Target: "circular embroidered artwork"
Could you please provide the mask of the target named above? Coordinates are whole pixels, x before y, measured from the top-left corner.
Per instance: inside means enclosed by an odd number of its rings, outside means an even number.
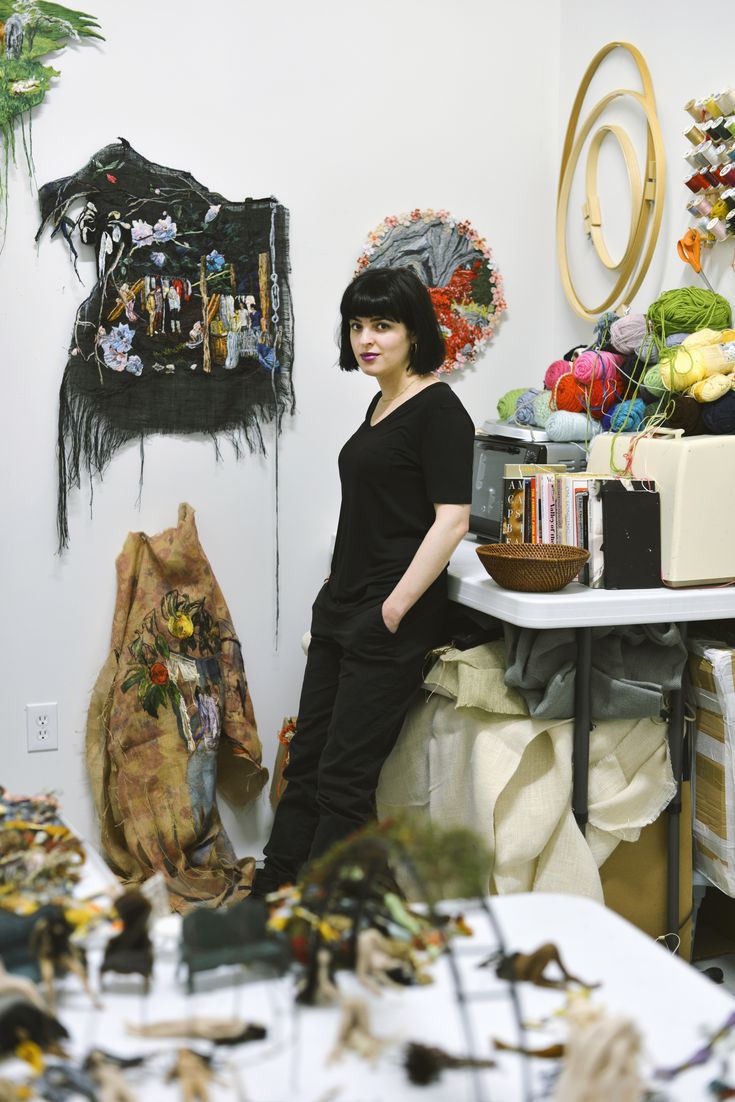
[[[445,210],[414,210],[408,214],[388,217],[368,235],[368,241],[358,261],[356,274],[370,267],[404,266],[412,268],[428,287],[446,343],[446,358],[435,374],[447,373],[475,361],[494,333],[498,318],[507,307],[503,294],[501,277],[491,260],[492,254],[487,243],[467,220],[457,221]]]

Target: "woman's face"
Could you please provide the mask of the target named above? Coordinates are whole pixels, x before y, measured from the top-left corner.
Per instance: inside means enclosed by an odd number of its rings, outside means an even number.
[[[412,337],[404,324],[389,319],[358,317],[350,320],[350,338],[352,350],[360,369],[366,374],[379,380],[385,378],[396,378],[405,373],[410,361]]]

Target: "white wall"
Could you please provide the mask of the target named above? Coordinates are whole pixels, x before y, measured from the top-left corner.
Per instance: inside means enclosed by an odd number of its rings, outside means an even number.
[[[693,46],[697,34],[691,5],[682,0],[651,0],[608,0],[592,3],[587,0],[561,0],[559,105],[560,129],[554,169],[557,178],[564,134],[574,98],[586,68],[600,48],[610,41],[628,41],[640,50],[650,69],[666,155],[666,198],[660,236],[649,272],[631,306],[643,313],[662,291],[687,285],[704,286],[697,275],[677,257],[676,244],[692,222],[685,208],[691,194],[682,182],[690,170],[683,156],[691,147],[682,134],[692,121],[683,108],[686,101],[735,85],[735,60],[728,34],[713,33]],[[629,214],[628,189],[622,160],[613,143],[607,138],[601,158],[599,179],[603,218],[613,256],[622,255]],[[583,151],[570,204],[569,241],[575,276],[592,301],[602,301],[602,290],[610,285],[602,277],[601,267],[582,231],[580,209],[583,198],[585,155]],[[640,78],[628,55],[619,49],[604,60],[586,97],[582,121],[602,96],[620,87],[641,90]],[[571,310],[557,279],[553,360],[576,342],[589,340],[592,328]],[[733,245],[729,241],[703,254],[705,271],[716,290],[732,302],[735,297],[735,275],[731,268]],[[640,157],[646,145],[642,113],[627,100],[610,107],[598,122],[622,122],[635,140]]]
[[[90,518],[88,486],[70,498],[71,549],[60,559],[55,554],[57,400],[76,307],[89,292],[93,275],[87,263],[84,288],[77,283],[62,241],[32,243],[39,215],[23,169],[11,171],[8,234],[1,265],[3,429],[0,439],[0,468],[3,472],[2,608],[0,676],[5,754],[0,781],[13,790],[57,789],[68,814],[87,835],[94,829],[81,752],[89,692],[106,655],[115,595],[114,561],[129,529],[155,532],[174,523],[180,500],[195,506],[201,536],[241,638],[267,765],[272,765],[281,717],[296,711],[303,663],[299,644],[314,593],[324,574],[338,507],[336,452],[361,418],[373,391],[367,379],[335,369],[337,305],[368,231],[387,214],[430,205],[469,219],[492,244],[511,308],[481,363],[451,381],[477,422],[490,415],[500,394],[527,374],[530,342],[548,340],[553,320],[553,218],[558,137],[559,1],[537,0],[516,6],[477,0],[372,0],[369,5],[333,0],[282,0],[277,4],[179,0],[88,0],[108,41],[69,49],[55,62],[62,74],[33,120],[34,153],[39,184],[73,172],[97,150],[121,134],[149,159],[189,170],[206,185],[232,199],[273,194],[290,209],[297,411],[281,438],[281,644],[273,647],[273,468],[270,459],[235,460],[226,447],[218,464],[209,442],[171,437],[148,442],[142,502],[138,509],[138,448],[117,454],[96,493]],[[26,755],[24,705],[36,701],[59,701],[63,737],[59,753]],[[253,851],[268,824],[263,804],[259,816],[243,816],[232,832],[242,851]],[[519,112],[533,122],[534,174],[517,156]]]

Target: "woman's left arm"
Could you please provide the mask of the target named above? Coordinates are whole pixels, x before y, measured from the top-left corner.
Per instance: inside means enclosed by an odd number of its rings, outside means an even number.
[[[417,550],[408,568],[382,605],[383,620],[390,632],[395,633],[408,610],[414,605],[441,573],[457,546],[468,531],[470,506],[455,504],[434,504],[435,520]]]

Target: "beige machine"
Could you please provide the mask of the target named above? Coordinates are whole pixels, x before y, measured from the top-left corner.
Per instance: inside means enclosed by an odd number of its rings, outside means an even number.
[[[654,481],[660,494],[662,578],[666,585],[678,587],[731,582],[735,577],[735,504],[732,497],[735,480],[735,435],[685,437],[682,430],[659,429],[654,436],[638,437],[631,434],[601,434],[592,441],[587,467],[589,472],[629,471],[633,478]],[[625,457],[630,452],[630,465]]]

